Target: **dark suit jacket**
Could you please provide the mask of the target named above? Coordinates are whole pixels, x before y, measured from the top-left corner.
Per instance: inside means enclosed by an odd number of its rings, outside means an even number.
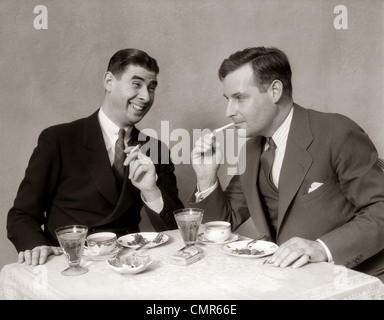
[[[234,176],[224,193],[220,186],[205,199],[196,204],[193,196],[189,201],[189,205],[203,208],[206,212],[204,216],[206,220],[227,220],[231,222],[234,230],[251,216],[257,231],[255,238],[263,237],[275,241],[280,244],[295,236],[313,240],[320,239],[329,247],[335,263],[376,275],[384,272],[384,175],[377,163],[377,151],[366,133],[355,123],[342,115],[316,112],[294,105],[294,112],[279,181],[279,198],[278,223],[276,234],[272,233],[262,207],[257,184],[262,143],[262,137],[248,140],[246,146],[246,169],[244,174]],[[308,191],[313,182],[324,183],[321,187],[310,193]]]
[[[81,224],[89,226],[89,233],[100,230],[106,230],[115,231],[118,235],[139,231],[140,214],[143,204],[139,190],[133,186],[126,173],[121,193],[119,191],[111,167],[98,118],[98,111],[89,117],[65,124],[57,125],[44,130],[39,137],[38,144],[31,157],[23,180],[20,186],[13,206],[9,211],[7,223],[8,237],[13,243],[18,251],[30,249],[38,245],[58,245],[54,230],[60,226],[72,224]],[[160,214],[154,212],[146,206],[146,211],[152,224],[157,231],[177,228],[173,215],[173,210],[184,207],[178,196],[178,191],[172,162],[161,164],[160,158],[161,152],[156,155],[152,153],[151,157],[154,161],[158,178],[157,183],[161,191],[164,202],[164,208]],[[157,144],[160,150],[169,152],[165,145],[155,139],[151,139],[151,143]],[[137,129],[133,128],[131,141],[137,141],[139,133]],[[155,155],[159,159],[153,159]]]

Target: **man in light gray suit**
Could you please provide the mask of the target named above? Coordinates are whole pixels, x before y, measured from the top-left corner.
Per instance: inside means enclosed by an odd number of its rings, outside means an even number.
[[[218,220],[230,221],[234,230],[250,217],[256,229],[254,237],[276,242],[280,247],[269,261],[278,267],[300,267],[310,262],[328,261],[384,278],[384,174],[378,164],[378,152],[368,136],[355,122],[339,114],[323,113],[301,107],[292,101],[291,67],[286,56],[280,49],[257,47],[237,52],[223,61],[219,71],[219,77],[224,87],[224,95],[228,102],[226,114],[234,123],[240,135],[243,131],[248,139],[246,146],[246,168],[244,173],[234,176],[224,192],[216,175],[223,152],[218,142],[206,135],[197,141],[191,155],[193,165],[197,178],[197,188],[188,205],[205,209],[205,221]],[[209,149],[214,151],[210,156]]]

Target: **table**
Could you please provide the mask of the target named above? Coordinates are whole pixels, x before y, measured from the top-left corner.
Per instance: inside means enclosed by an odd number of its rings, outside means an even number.
[[[325,263],[312,263],[298,269],[289,268],[279,268],[261,264],[268,258],[248,259],[231,256],[222,251],[222,246],[201,245],[205,252],[204,258],[188,266],[173,265],[169,256],[184,246],[178,229],[165,232],[171,237],[168,241],[160,246],[145,250],[154,261],[150,267],[142,273],[134,275],[122,275],[111,270],[105,261],[89,261],[85,260],[81,263],[89,268],[89,272],[83,275],[70,277],[62,276],[59,272],[67,267],[67,263],[63,255],[50,257],[46,264],[34,267],[16,263],[6,265],[2,268],[0,276],[0,298],[5,299],[74,299],[95,300],[104,299],[167,300],[255,300],[262,299],[285,300],[356,299],[369,299],[384,300],[384,285],[379,279],[346,268],[342,266]]]

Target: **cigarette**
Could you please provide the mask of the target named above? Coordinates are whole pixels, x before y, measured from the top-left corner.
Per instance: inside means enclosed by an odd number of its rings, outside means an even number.
[[[211,138],[215,135],[213,134],[224,130],[234,125],[234,123],[229,123],[231,124],[228,124],[224,126],[213,130],[210,136]]]
[[[136,145],[130,152],[130,154],[136,151],[140,148],[140,144]]]

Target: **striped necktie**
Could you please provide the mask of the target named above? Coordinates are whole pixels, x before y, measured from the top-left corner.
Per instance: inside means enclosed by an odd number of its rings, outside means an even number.
[[[261,165],[266,177],[271,184],[272,186],[276,187],[274,184],[272,176],[272,167],[275,155],[276,145],[273,140],[272,138],[267,138],[268,148],[262,153],[261,158]]]
[[[125,148],[124,139],[126,131],[124,129],[120,129],[118,134],[118,138],[115,144],[115,153],[113,167],[112,167],[119,185],[120,186],[122,185],[124,177],[124,171],[125,167],[123,163],[126,157],[124,150]]]

